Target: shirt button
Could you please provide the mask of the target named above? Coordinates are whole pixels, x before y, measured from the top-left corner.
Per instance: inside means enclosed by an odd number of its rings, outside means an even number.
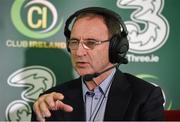
[[[90,92],[85,93],[89,96],[93,97],[95,94],[96,93]]]
[[[98,100],[100,98],[96,97],[95,96],[95,100]]]

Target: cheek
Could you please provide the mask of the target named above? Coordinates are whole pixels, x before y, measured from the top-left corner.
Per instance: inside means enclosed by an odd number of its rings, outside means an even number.
[[[104,49],[101,55],[100,53],[101,60],[102,62],[107,63],[109,62],[109,56],[107,48],[105,51]]]
[[[98,65],[101,65],[109,63],[109,53],[108,49],[110,48],[107,47],[102,48],[104,49],[98,50],[97,50],[95,55],[92,56],[92,60],[97,62],[94,62],[97,64],[98,62]]]

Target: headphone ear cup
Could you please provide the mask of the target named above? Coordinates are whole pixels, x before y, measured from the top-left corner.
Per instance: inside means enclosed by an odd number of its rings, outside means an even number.
[[[129,44],[126,36],[124,37],[121,36],[123,35],[118,34],[116,35],[115,35],[111,38],[109,46],[109,59],[111,63],[125,63],[127,62],[125,58],[127,52],[129,48]]]
[[[68,46],[69,45],[69,41],[71,32],[68,28],[69,25],[66,24],[64,30],[64,34],[66,38],[66,47],[68,52],[70,52],[70,50]]]
[[[66,47],[68,52],[71,52],[69,46],[69,39],[68,41],[66,37]]]

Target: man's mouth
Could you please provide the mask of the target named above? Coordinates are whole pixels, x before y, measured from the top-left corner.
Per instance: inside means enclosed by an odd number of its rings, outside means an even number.
[[[90,64],[88,62],[78,61],[80,62],[76,62],[76,66],[79,67],[86,67]]]

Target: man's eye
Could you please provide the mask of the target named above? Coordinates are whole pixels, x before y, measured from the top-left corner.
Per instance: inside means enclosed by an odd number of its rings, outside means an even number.
[[[78,41],[70,41],[70,44],[78,44]]]
[[[94,41],[86,41],[86,45],[96,45],[96,42]]]

